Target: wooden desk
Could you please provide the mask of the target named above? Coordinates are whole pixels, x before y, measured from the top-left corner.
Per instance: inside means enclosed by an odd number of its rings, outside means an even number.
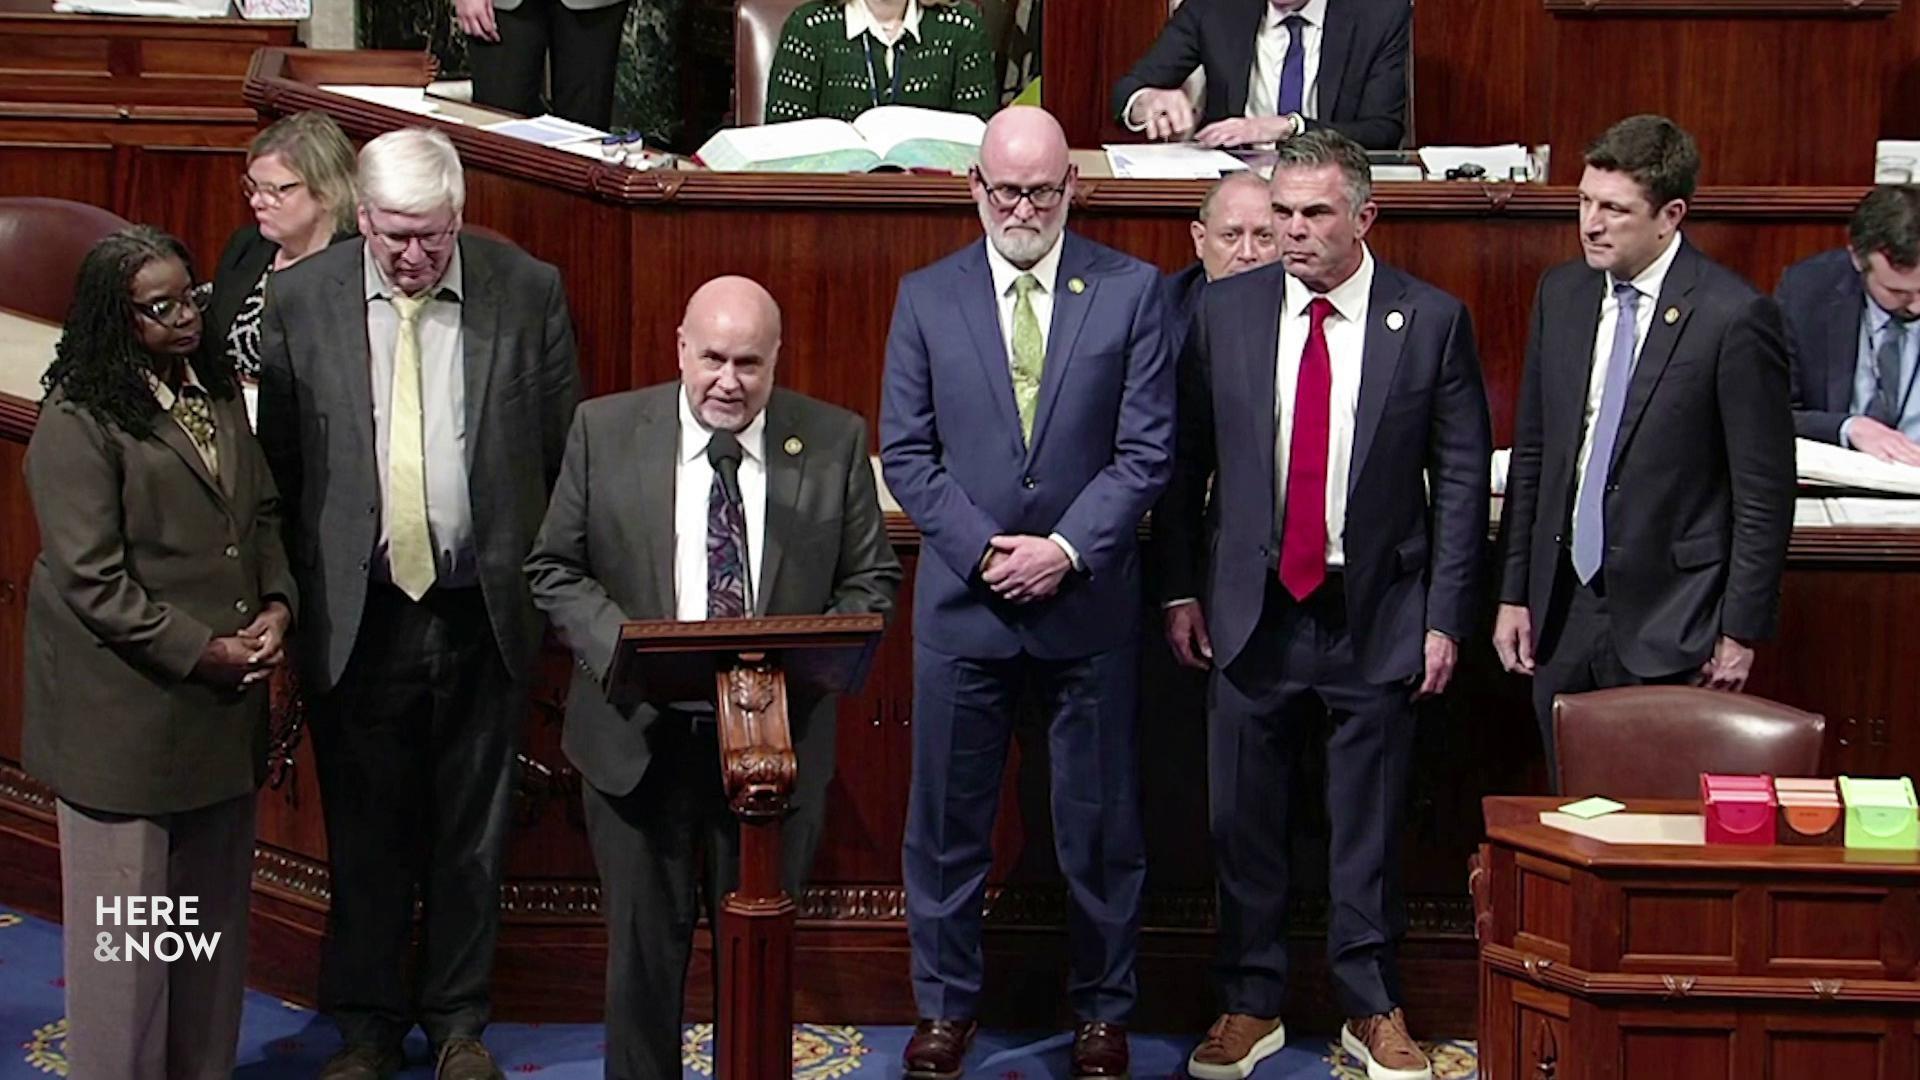
[[[1488,1080],[1637,1080],[1641,1078],[1822,1078],[1913,1077],[1920,1068],[1920,853],[1851,851],[1844,848],[1648,845],[1614,845],[1565,833],[1537,821],[1561,799],[1489,797],[1483,803],[1488,829],[1473,887],[1480,929],[1480,1062]],[[1641,812],[1698,813],[1694,803],[1642,801],[1629,806]]]

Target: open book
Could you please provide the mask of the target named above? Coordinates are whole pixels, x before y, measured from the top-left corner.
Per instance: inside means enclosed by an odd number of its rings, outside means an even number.
[[[868,110],[851,123],[827,117],[723,130],[712,137],[699,150],[696,158],[709,169],[720,171],[865,172],[890,169],[924,169],[962,174],[976,161],[986,126],[977,116],[906,106],[884,106]]]

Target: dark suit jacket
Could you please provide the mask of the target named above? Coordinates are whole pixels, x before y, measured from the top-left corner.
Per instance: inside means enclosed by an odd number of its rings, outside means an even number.
[[[1408,103],[1406,70],[1410,61],[1412,8],[1408,0],[1330,0],[1327,6],[1321,57],[1316,79],[1318,119],[1308,119],[1308,130],[1329,126],[1371,150],[1399,149],[1404,138]],[[1269,0],[1187,0],[1172,15],[1151,48],[1112,89],[1112,109],[1123,120],[1127,100],[1141,88],[1177,89],[1198,66],[1207,74],[1202,124],[1244,115],[1258,30]]]
[[[336,243],[275,276],[263,319],[259,432],[286,505],[289,554],[307,602],[296,650],[305,687],[320,693],[333,687],[344,670],[358,632],[381,522],[363,280],[363,240]],[[520,568],[539,526],[562,457],[567,427],[581,391],[571,324],[558,271],[508,244],[462,234],[464,289],[462,312],[469,489],[481,587],[501,656],[511,672],[525,670],[537,648],[542,627]]]
[[[1347,607],[1356,658],[1366,679],[1382,684],[1421,672],[1425,632],[1433,628],[1461,640],[1475,629],[1477,585],[1487,532],[1491,438],[1488,411],[1469,314],[1457,299],[1377,259],[1369,298],[1343,537]],[[1153,516],[1162,599],[1202,599],[1218,668],[1237,657],[1258,624],[1280,549],[1275,500],[1275,362],[1286,274],[1276,263],[1211,283],[1204,292],[1180,367],[1180,434],[1173,480]]]
[[[249,294],[280,248],[279,244],[262,236],[256,223],[237,229],[231,236],[214,274],[212,301],[206,313],[205,334],[207,339],[225,348],[229,330]],[[358,234],[350,230],[334,234],[331,244],[352,239]]]
[[[1137,633],[1142,588],[1136,530],[1168,480],[1173,440],[1173,362],[1158,270],[1140,261],[1067,232],[1064,237],[1031,445],[1023,443],[984,239],[902,279],[896,301],[883,380],[881,452],[887,486],[922,532],[924,546],[915,577],[915,642],[956,657],[1004,658],[1023,652],[1049,659],[1082,658],[1130,643]],[[1027,605],[1003,602],[980,579],[978,566],[994,534],[1057,534],[1074,546],[1087,570],[1069,574],[1054,597]]]
[[[1849,251],[1844,247],[1815,255],[1786,268],[1774,294],[1784,321],[1791,358],[1791,388],[1795,431],[1799,437],[1838,444],[1842,422],[1849,418],[1858,356],[1861,321],[1867,300],[1858,270],[1852,264]]]
[[[577,658],[562,742],[569,758],[594,787],[617,797],[638,785],[651,758],[649,730],[658,714],[652,705],[617,707],[606,701],[606,681],[623,621],[674,617],[675,486],[681,383],[676,382],[590,400],[579,406],[567,443],[565,464],[526,568],[536,602]],[[889,612],[902,572],[888,541],[874,483],[864,422],[854,413],[777,388],[766,410],[767,493],[764,545],[755,596],[759,615]],[[797,745],[822,728],[832,734],[834,698],[797,701],[791,714]]]
[[[1795,477],[1786,349],[1777,305],[1685,242],[1668,272],[1634,371],[1608,476],[1605,501],[1607,601],[1617,652],[1628,671],[1654,678],[1696,668],[1710,655],[1720,634],[1747,642],[1771,637],[1777,621],[1780,581],[1792,526]],[[1550,649],[1558,628],[1547,625],[1547,613],[1569,538],[1577,464],[1605,275],[1576,260],[1546,272],[1536,291],[1502,519],[1500,602],[1530,606],[1538,650]]]
[[[195,809],[252,793],[266,776],[268,691],[263,683],[240,693],[221,690],[189,678],[211,637],[232,635],[254,621],[266,597],[280,597],[293,609],[297,595],[279,535],[279,499],[239,397],[213,402],[219,475],[216,481],[177,422],[157,414],[153,434],[139,439],[100,421],[56,390],[43,405],[26,454],[26,477],[43,542],[29,584],[23,746],[24,768],[78,807],[126,814],[155,815]]]
[[[1180,270],[1164,274],[1162,280],[1166,303],[1168,323],[1174,334],[1174,355],[1180,355],[1180,344],[1184,341],[1201,295],[1208,282],[1203,263],[1197,260]]]

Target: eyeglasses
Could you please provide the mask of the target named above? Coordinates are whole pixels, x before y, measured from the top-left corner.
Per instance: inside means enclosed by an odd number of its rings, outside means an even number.
[[[411,244],[417,243],[423,252],[431,254],[442,252],[452,245],[459,223],[457,219],[438,232],[396,234],[383,231],[374,226],[368,234],[396,255],[404,253]]]
[[[303,181],[297,180],[281,184],[262,183],[254,180],[251,176],[243,175],[240,181],[240,187],[245,197],[249,199],[259,196],[267,206],[279,206],[290,193],[299,188],[305,186]]]
[[[211,282],[203,282],[190,288],[185,297],[164,297],[148,302],[133,302],[132,306],[136,312],[161,325],[173,327],[181,326],[190,320],[185,317],[190,312],[197,314],[205,311],[211,300],[213,288]]]
[[[1046,211],[1058,206],[1066,193],[1068,183],[1072,176],[1072,166],[1058,183],[1027,188],[1006,184],[992,184],[977,166],[970,170],[972,177],[986,188],[990,204],[1001,210],[1014,210],[1023,198],[1029,201],[1035,210]]]

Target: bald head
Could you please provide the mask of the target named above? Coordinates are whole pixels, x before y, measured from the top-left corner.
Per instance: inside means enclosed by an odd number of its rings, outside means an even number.
[[[1076,178],[1069,159],[1067,140],[1059,124],[1046,110],[1017,105],[1000,111],[988,124],[981,148],[979,164],[969,181],[987,237],[998,252],[1016,267],[1029,268],[1054,247],[1063,232]]]
[[[772,392],[781,336],[781,314],[777,303],[764,287],[746,277],[726,276],[704,283],[689,299],[677,337],[679,367],[689,406],[705,427],[716,430],[741,431],[764,409]]]
[[[1201,260],[1208,280],[1217,280],[1275,260],[1278,254],[1268,183],[1252,170],[1233,172],[1212,187],[1199,208],[1198,219],[1189,226],[1197,257]]]

